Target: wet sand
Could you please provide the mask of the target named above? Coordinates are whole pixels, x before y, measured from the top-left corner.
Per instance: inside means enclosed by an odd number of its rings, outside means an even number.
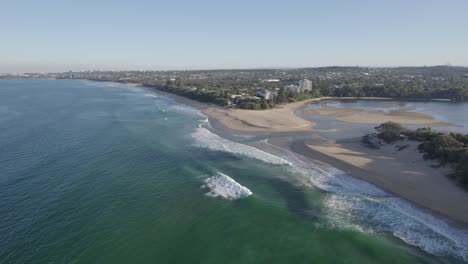
[[[314,123],[301,118],[294,113],[302,109],[308,104],[317,100],[313,99],[288,105],[270,110],[258,111],[222,108],[201,103],[174,95],[164,93],[180,102],[197,108],[208,116],[210,124],[214,127],[216,133],[225,134],[250,135],[261,135],[270,136],[269,143],[288,150],[316,164],[333,167],[341,170],[349,175],[373,184],[386,191],[409,201],[422,208],[428,209],[435,214],[451,220],[455,223],[464,226],[468,226],[468,193],[459,187],[450,179],[446,176],[451,168],[435,168],[429,163],[423,160],[421,155],[416,149],[417,142],[404,142],[412,146],[400,151],[390,145],[380,149],[372,149],[365,146],[356,140],[352,140],[337,142],[331,139],[319,136],[313,130]],[[398,110],[388,115],[378,114],[384,116],[398,118],[393,120],[403,121],[406,117],[407,123],[414,124],[440,125],[444,123],[434,120],[431,116]],[[357,112],[339,108],[337,112],[348,111],[354,119]],[[364,115],[352,122],[358,123],[370,118]],[[290,132],[287,138],[274,132]],[[380,119],[372,121],[380,123]]]
[[[388,112],[378,110],[360,109],[331,108],[309,109],[305,109],[308,104],[324,100],[325,99],[312,99],[301,102],[293,103],[266,110],[256,110],[230,109],[214,106],[210,107],[206,107],[202,109],[205,114],[216,119],[228,128],[239,131],[250,132],[254,131],[259,132],[278,132],[319,131],[313,128],[317,124],[313,121],[304,119],[294,113],[299,110],[304,117],[325,116],[333,117],[339,121],[357,124],[373,124],[377,125],[389,121],[396,122],[405,125],[410,125],[440,127],[454,126],[454,124],[435,120],[431,115],[403,110],[395,110]],[[327,98],[328,101],[334,98]]]
[[[227,127],[231,129],[242,131],[278,132],[305,131],[311,131],[315,123],[306,120],[299,117],[294,114],[295,111],[305,106],[308,102],[298,102],[267,110],[257,110],[229,109],[214,107],[203,109],[203,112],[209,116],[218,120]]]
[[[330,116],[334,117],[339,121],[358,124],[381,124],[390,121],[399,123],[403,125],[435,126],[449,126],[454,125],[449,123],[436,120],[430,115],[421,113],[413,112],[406,110],[395,110],[387,112],[377,110],[342,108],[335,108],[328,107],[324,108],[304,110],[303,114],[307,116]]]
[[[304,104],[281,109],[281,111],[290,111],[289,115],[294,115],[294,119],[285,114],[280,116],[278,122],[281,126],[271,123],[262,127],[248,125],[239,121],[232,126],[232,120],[245,118],[254,119],[260,117],[254,112],[260,112],[264,115],[275,111],[250,111],[246,110],[232,115],[218,114],[225,113],[221,110],[214,116],[212,111],[202,110],[209,116],[210,122],[217,129],[229,133],[252,135],[264,134],[271,136],[269,143],[289,150],[315,163],[340,169],[349,175],[373,184],[386,191],[413,203],[419,207],[428,209],[436,215],[449,219],[462,226],[468,226],[468,192],[457,186],[447,175],[451,172],[451,167],[436,168],[433,163],[423,160],[422,156],[417,149],[418,142],[400,142],[399,145],[407,144],[411,146],[399,152],[397,147],[389,145],[379,149],[373,149],[363,145],[360,141],[355,139],[344,142],[337,142],[329,138],[318,136],[314,132],[313,123],[309,123],[310,127],[294,127],[288,130],[286,123],[280,118],[286,118],[295,125],[298,117],[293,113],[306,105]],[[413,119],[406,122],[412,124],[439,126],[447,124],[435,120],[430,116],[422,114],[397,110],[392,116],[396,117],[393,121],[404,118]],[[286,138],[270,132],[300,132],[309,131],[308,135],[301,133],[295,137],[294,133]]]
[[[369,148],[358,141],[338,142],[318,137],[310,137],[306,139],[297,139],[286,143],[280,139],[271,140],[270,142],[279,146],[288,148],[292,151],[313,161],[339,169],[352,176],[371,183],[389,192],[424,208],[429,209],[439,215],[449,218],[463,225],[468,227],[468,192],[459,187],[450,179],[446,175],[452,171],[450,167],[435,168],[436,163],[424,160],[417,149],[418,142],[410,141],[398,142],[394,145],[387,145],[379,149]],[[399,151],[398,146],[409,144],[409,147]]]

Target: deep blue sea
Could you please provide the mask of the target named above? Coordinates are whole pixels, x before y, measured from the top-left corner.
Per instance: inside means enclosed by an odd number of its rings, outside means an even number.
[[[195,109],[181,104],[168,97],[138,87],[78,80],[0,80],[0,263],[397,263],[461,263],[468,260],[468,232],[454,227],[369,184],[355,179],[337,170],[321,168],[313,164],[304,163],[280,150],[273,151],[267,142],[241,139],[229,140],[212,133],[204,115]]]

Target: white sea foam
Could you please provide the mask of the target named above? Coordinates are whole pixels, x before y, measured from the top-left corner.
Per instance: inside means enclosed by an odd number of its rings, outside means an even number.
[[[206,129],[207,128],[199,127],[192,134],[192,136],[195,140],[195,145],[199,147],[203,147],[211,149],[211,150],[224,151],[242,155],[260,160],[269,163],[275,164],[279,164],[292,165],[290,162],[282,158],[273,155],[253,147],[243,144],[238,143],[222,138]]]
[[[451,226],[441,219],[435,217],[430,213],[414,207],[410,203],[389,194],[371,184],[349,176],[336,169],[322,170],[318,168],[307,168],[303,166],[296,166],[295,170],[306,176],[306,182],[328,192],[324,205],[328,222],[332,227],[348,229],[371,233],[390,233],[409,244],[416,246],[433,255],[456,257],[468,262],[468,232]]]
[[[158,96],[154,94],[148,93],[143,95],[147,97],[158,98]]]
[[[205,184],[201,187],[211,190],[205,194],[212,197],[219,197],[230,200],[234,200],[248,197],[253,194],[249,189],[235,181],[235,180],[224,174],[219,172],[216,176],[210,177],[204,180]]]
[[[303,180],[306,185],[312,185],[328,193],[323,203],[325,216],[329,225],[334,228],[350,229],[368,233],[389,233],[401,239],[411,245],[416,246],[428,253],[441,256],[452,256],[468,262],[468,231],[451,226],[441,219],[435,217],[429,212],[415,207],[408,202],[393,196],[367,182],[354,178],[335,168],[322,169],[309,162],[304,162],[297,157],[289,159],[294,161],[294,166],[289,168],[297,174],[302,175]],[[281,148],[275,147],[274,153],[282,157],[291,157],[289,150],[276,151]],[[267,148],[272,146],[267,142],[263,142]]]
[[[193,115],[200,117],[206,117],[202,112],[197,109],[192,107],[179,104],[174,104],[170,106],[170,109],[173,110]]]
[[[324,203],[329,224],[335,227],[374,233],[389,233],[401,239],[407,243],[418,247],[431,254],[442,256],[453,256],[468,262],[468,232],[453,227],[441,220],[432,216],[429,212],[425,212],[396,197],[390,197],[379,199],[372,199],[372,197],[352,197],[332,194],[328,196]]]
[[[371,184],[361,180],[354,178],[335,168],[330,168],[322,169],[318,167],[307,166],[301,165],[303,166],[296,166],[294,171],[306,176],[309,183],[320,189],[328,192],[351,196],[360,196],[364,195],[376,197],[384,197],[389,195],[387,193]]]
[[[330,168],[323,169],[308,162],[303,162],[298,158],[290,158],[291,154],[287,150],[275,151],[276,156],[251,146],[230,141],[214,134],[200,125],[192,135],[195,140],[195,145],[215,150],[230,152],[258,159],[267,162],[277,164],[288,164],[293,172],[302,177],[304,184],[316,187],[328,193],[323,203],[325,216],[329,225],[334,228],[349,229],[369,233],[386,233],[394,235],[409,244],[418,247],[428,253],[440,256],[449,256],[458,258],[468,262],[468,231],[448,225],[444,220],[435,217],[429,212],[414,207],[410,203],[391,195],[371,184],[347,175],[338,169]],[[272,149],[267,142],[257,142],[260,149]],[[283,157],[289,157],[294,163],[290,162]]]

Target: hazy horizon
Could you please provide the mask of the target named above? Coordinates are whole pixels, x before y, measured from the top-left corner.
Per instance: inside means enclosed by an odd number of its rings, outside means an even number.
[[[162,68],[143,68],[107,67],[100,68],[98,67],[76,67],[64,68],[64,70],[33,70],[13,71],[15,70],[7,71],[0,71],[0,74],[14,74],[37,73],[58,73],[70,71],[76,72],[95,71],[201,71],[224,70],[286,70],[299,69],[316,68],[339,67],[349,67],[372,68],[387,68],[420,67],[437,67],[441,66],[454,67],[462,67],[467,68],[468,66],[464,65],[451,65],[436,64],[432,65],[400,65],[392,66],[394,65],[382,66],[354,65],[326,65],[316,66],[286,67],[279,66],[275,67],[257,67],[251,68],[247,67],[243,68],[234,68],[230,67],[222,68],[172,68],[168,69]],[[19,67],[24,67],[24,64]]]
[[[463,34],[468,23],[468,2],[460,0],[440,1],[396,1],[382,3],[368,0],[355,1],[351,3],[338,1],[294,1],[290,2],[262,1],[238,1],[234,2],[204,1],[195,3],[187,1],[170,2],[126,1],[101,1],[97,3],[87,0],[75,5],[56,0],[11,2],[4,6],[0,21],[4,41],[0,45],[0,72],[4,73],[77,71],[97,69],[114,70],[182,70],[288,68],[337,66],[390,67],[408,66],[453,65],[468,66],[468,34]]]

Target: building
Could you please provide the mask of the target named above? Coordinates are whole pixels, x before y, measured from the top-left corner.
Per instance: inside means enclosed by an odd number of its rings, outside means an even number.
[[[304,92],[309,91],[313,90],[312,89],[312,81],[305,79],[299,81],[299,87],[300,91]]]
[[[277,79],[265,79],[260,82],[264,83],[277,83],[281,80]]]
[[[256,96],[257,96],[266,100],[274,99],[273,98],[273,93],[271,91],[267,90],[259,90],[258,92],[257,90]]]
[[[286,91],[287,90],[290,91],[300,92],[300,90],[299,86],[295,85],[288,85],[284,87]]]

